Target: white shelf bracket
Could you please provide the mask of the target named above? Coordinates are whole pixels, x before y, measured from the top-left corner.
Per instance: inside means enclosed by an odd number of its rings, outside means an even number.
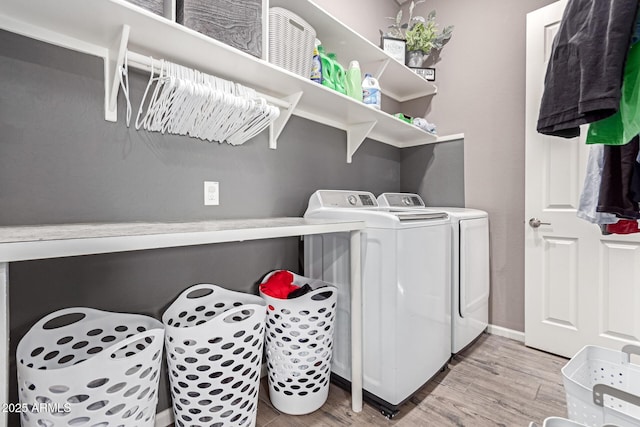
[[[351,163],[353,154],[354,154],[366,138],[377,123],[377,120],[370,122],[365,122],[351,125],[350,124],[346,130],[347,136],[347,163]]]
[[[128,44],[130,29],[130,25],[123,25],[122,30],[120,34],[108,49],[107,55],[104,62],[105,68],[104,72],[105,80],[105,120],[115,122],[117,121],[117,99],[120,83],[120,74],[123,66]]]
[[[279,117],[269,126],[269,148],[273,149],[277,149],[277,140],[290,118],[301,98],[304,92],[300,91],[290,95],[282,99],[285,102],[289,104],[288,107],[281,108]]]
[[[388,58],[384,60],[383,60],[376,71],[374,75],[375,78],[379,80],[389,64],[391,60],[392,59]]]

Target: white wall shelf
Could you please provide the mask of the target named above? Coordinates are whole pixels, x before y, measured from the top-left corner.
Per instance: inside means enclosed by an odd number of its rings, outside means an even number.
[[[363,73],[368,72],[378,79],[383,93],[399,102],[403,102],[434,94],[438,91],[436,86],[415,73],[403,64],[394,59],[381,49],[365,38],[351,29],[311,0],[270,0],[270,7],[282,7],[291,11],[301,17],[313,27],[327,52],[336,53],[338,60],[343,66],[347,66],[351,60],[358,60]]]
[[[299,218],[266,218],[259,219],[204,221],[177,223],[111,223],[0,227],[0,404],[8,404],[9,376],[9,268],[10,262],[118,252],[198,245],[341,232],[350,232],[351,272],[352,314],[352,407],[355,412],[362,411],[362,330],[360,306],[362,288],[360,267],[361,231],[366,225],[361,221],[345,221],[315,220]],[[7,412],[0,415],[0,427],[8,427]]]
[[[348,161],[366,137],[397,147],[412,146],[440,142],[438,138],[381,111],[373,109],[359,102],[187,28],[136,6],[124,0],[3,0],[0,4],[0,28],[60,46],[104,58],[105,62],[105,110],[107,117],[115,118],[114,86],[116,66],[122,55],[125,26],[130,28],[127,47],[137,53],[165,59],[243,84],[275,98],[292,100],[290,110],[282,113],[287,116],[292,114],[347,131],[351,135],[347,156]],[[387,64],[380,83],[401,99],[413,92],[436,90],[433,86],[393,59],[377,47],[343,25],[308,0],[274,0],[273,4],[284,3],[295,11],[304,6],[313,12],[313,17],[339,36],[348,40],[347,44],[363,54],[358,57],[363,62]],[[283,127],[281,122],[277,130],[271,132],[270,147],[275,148],[275,139]],[[335,49],[345,59],[351,55],[350,51]],[[363,124],[372,124],[368,133],[362,132]]]

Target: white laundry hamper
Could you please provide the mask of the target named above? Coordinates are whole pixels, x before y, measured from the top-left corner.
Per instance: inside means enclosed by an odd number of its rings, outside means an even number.
[[[579,423],[569,420],[565,418],[557,417],[548,417],[543,421],[542,427],[585,427],[584,424]],[[529,427],[538,427],[538,425],[533,422],[529,424]]]
[[[293,273],[294,284],[300,287],[307,283],[314,290],[297,298],[287,299],[275,298],[260,292],[261,297],[267,302],[266,345],[269,390],[270,399],[275,408],[282,412],[293,415],[303,415],[319,409],[328,398],[333,339],[334,324],[336,313],[337,289],[322,281],[306,278]],[[276,272],[272,272],[265,277],[264,282]]]
[[[162,357],[164,330],[161,322],[148,316],[108,312],[87,308],[75,307],[57,311],[46,316],[36,323],[19,342],[17,349],[18,392],[21,405],[21,422],[23,427],[96,426],[102,427],[131,426],[154,426],[158,393],[158,384]]]
[[[640,427],[640,366],[630,361],[630,354],[640,354],[640,347],[629,345],[619,351],[596,346],[586,346],[577,353],[562,369],[563,378],[567,401],[568,414],[570,419],[588,426],[595,426],[599,427],[605,424],[611,424],[620,427]]]
[[[265,312],[265,302],[258,296],[228,290],[212,284],[199,284],[186,289],[164,313],[162,319],[166,329],[167,358],[176,427],[242,427],[255,425],[256,421],[261,363],[263,351]]]

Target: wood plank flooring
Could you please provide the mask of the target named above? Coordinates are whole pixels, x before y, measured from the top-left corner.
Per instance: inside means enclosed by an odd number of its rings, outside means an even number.
[[[551,416],[566,416],[565,397],[560,370],[568,360],[563,358],[525,347],[522,343],[493,335],[484,334],[471,346],[452,360],[447,370],[439,374],[401,407],[400,413],[392,420],[388,420],[374,408],[366,404],[360,414],[353,413],[350,408],[350,395],[332,384],[327,403],[319,410],[304,416],[291,416],[279,413],[269,402],[266,378],[263,379],[257,418],[257,427],[327,427],[356,426],[441,427],[528,426],[530,421],[534,421],[541,425],[544,418]]]

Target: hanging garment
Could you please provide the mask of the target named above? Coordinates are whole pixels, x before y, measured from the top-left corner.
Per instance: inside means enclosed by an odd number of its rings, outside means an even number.
[[[589,153],[583,189],[580,197],[578,209],[576,215],[580,218],[595,224],[610,224],[615,223],[619,220],[614,214],[597,212],[596,210],[598,203],[601,181],[604,151],[604,145],[592,145],[589,149]]]
[[[640,44],[634,44],[630,49],[627,57],[624,74],[621,100],[619,110],[611,116],[597,122],[590,124],[586,141],[587,144],[598,144],[621,145],[628,143],[632,138],[640,133]]]
[[[568,138],[580,135],[579,125],[594,122],[610,116],[618,110],[620,104],[622,79],[625,60],[633,31],[638,4],[638,0],[569,0],[558,31],[554,40],[546,75],[537,128],[540,133]]]
[[[288,295],[300,287],[294,284],[293,283],[294,277],[291,272],[284,270],[279,270],[272,274],[267,281],[260,285],[260,291],[269,296],[281,299],[287,299]]]
[[[630,196],[632,201],[640,203],[640,151],[635,161],[632,176],[630,188]]]
[[[639,139],[637,135],[627,144],[619,146],[615,145],[604,145],[603,165],[602,174],[597,211],[616,214],[619,218],[632,219],[640,219],[639,204],[631,199],[631,187],[632,179],[639,148]]]
[[[635,24],[632,35],[631,43],[634,44],[640,42],[640,10],[639,10],[636,16]]]
[[[638,227],[638,221],[634,220],[621,220],[615,224],[608,224],[606,227],[607,234],[631,234],[640,232],[640,230]]]

